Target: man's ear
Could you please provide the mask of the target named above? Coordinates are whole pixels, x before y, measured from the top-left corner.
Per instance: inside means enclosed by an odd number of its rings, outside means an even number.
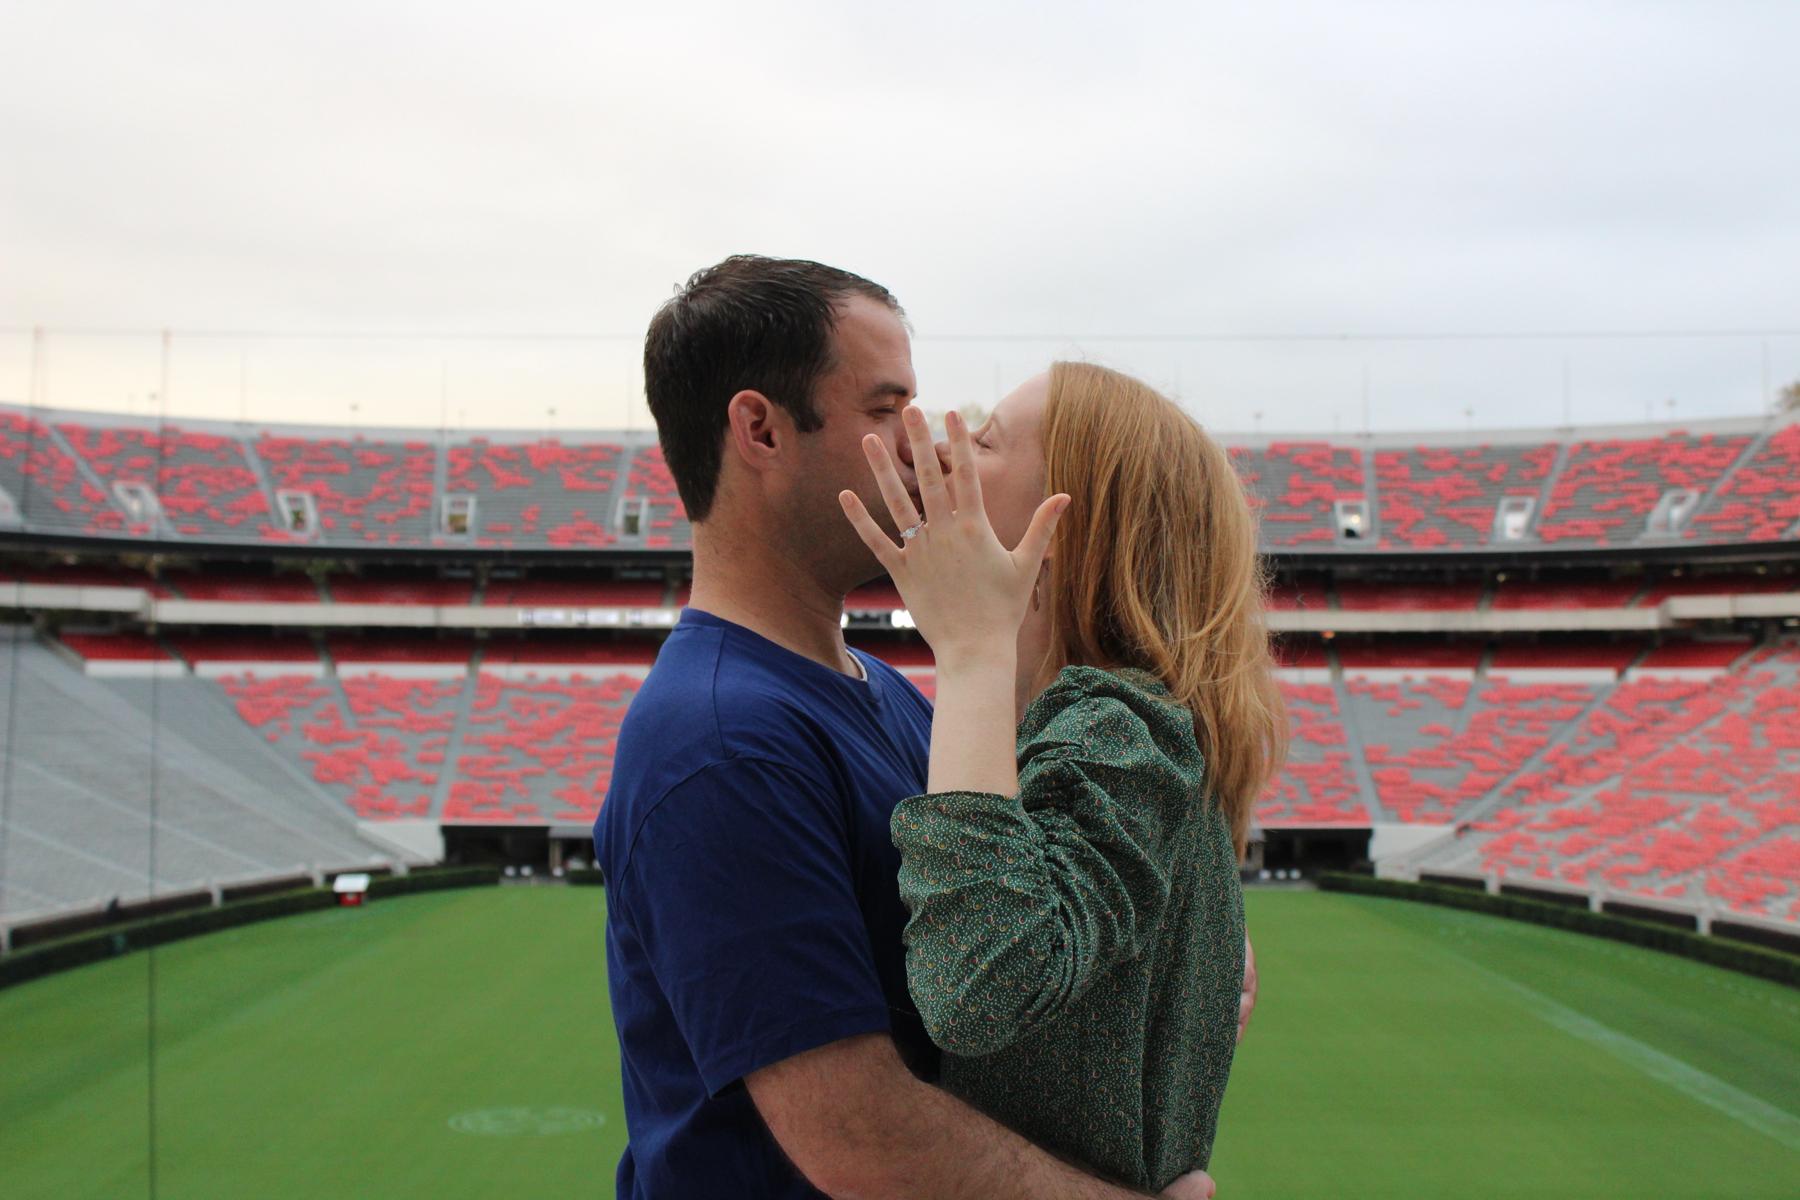
[[[728,446],[746,466],[759,471],[765,469],[778,456],[791,429],[782,410],[759,391],[746,389],[738,392],[728,401]]]

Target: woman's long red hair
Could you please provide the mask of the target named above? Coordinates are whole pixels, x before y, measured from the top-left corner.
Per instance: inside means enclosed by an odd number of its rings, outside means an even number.
[[[1049,582],[1051,632],[1046,674],[1068,664],[1141,668],[1161,678],[1175,701],[1193,713],[1197,741],[1206,759],[1206,792],[1224,808],[1239,857],[1245,852],[1253,804],[1286,757],[1288,717],[1275,679],[1265,613],[1266,577],[1249,497],[1224,448],[1179,406],[1131,376],[1087,363],[1059,362],[1052,366],[1044,429],[1047,495],[1065,491],[1073,499],[1054,532]]]

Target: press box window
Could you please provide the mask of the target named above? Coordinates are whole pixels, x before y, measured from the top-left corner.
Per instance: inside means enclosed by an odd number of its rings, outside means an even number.
[[[156,497],[147,484],[136,482],[117,481],[112,484],[115,497],[124,509],[133,524],[150,524],[155,522],[160,515],[160,506]]]
[[[440,509],[439,531],[442,535],[454,537],[465,537],[472,533],[475,527],[476,497],[466,494],[451,494],[443,497]]]
[[[318,529],[318,518],[315,500],[311,493],[291,490],[279,490],[276,495],[278,515],[286,532],[294,536],[309,537],[315,536]]]
[[[1513,496],[1503,498],[1497,508],[1492,540],[1506,542],[1516,542],[1527,539],[1531,520],[1535,509],[1536,496]]]
[[[1697,508],[1701,499],[1701,492],[1691,488],[1678,488],[1670,490],[1663,495],[1647,520],[1645,534],[1651,537],[1676,535]]]
[[[642,498],[627,498],[621,501],[617,518],[615,523],[621,535],[627,537],[642,536],[649,524],[649,505],[647,500]]]

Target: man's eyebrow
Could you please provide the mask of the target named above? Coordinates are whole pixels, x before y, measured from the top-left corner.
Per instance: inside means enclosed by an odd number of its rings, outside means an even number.
[[[912,395],[911,389],[897,382],[884,382],[876,385],[871,389],[866,398],[871,401],[886,399],[892,397],[907,399]]]

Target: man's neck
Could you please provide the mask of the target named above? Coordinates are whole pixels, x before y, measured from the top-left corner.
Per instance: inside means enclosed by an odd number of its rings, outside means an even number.
[[[744,627],[785,648],[839,672],[856,676],[861,670],[846,648],[841,625],[844,593],[815,579],[809,569],[770,541],[708,521],[694,527],[694,581],[689,601],[690,606]]]

